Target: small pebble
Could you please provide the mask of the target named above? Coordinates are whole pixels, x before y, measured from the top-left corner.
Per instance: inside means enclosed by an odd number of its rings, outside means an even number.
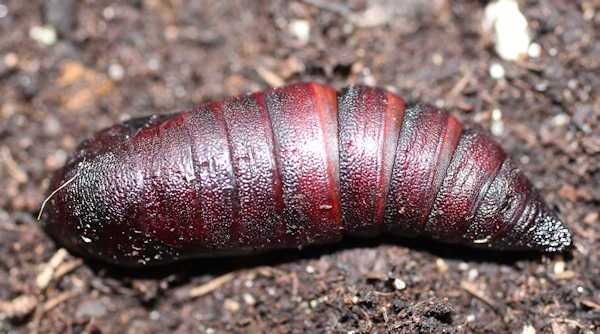
[[[405,282],[401,279],[400,278],[396,278],[393,283],[395,288],[400,291],[405,290],[407,286]]]
[[[547,87],[547,84],[543,83],[540,83],[536,85],[535,88],[537,91],[542,92],[546,91]]]
[[[4,61],[5,65],[9,68],[13,68],[14,67],[18,64],[19,59],[17,54],[13,52],[8,52],[10,53],[6,53],[4,57]]]
[[[54,136],[58,135],[61,131],[61,124],[56,117],[50,117],[44,121],[44,132],[45,134],[50,136]]]
[[[521,334],[536,334],[536,329],[531,325],[524,325]]]
[[[531,43],[528,49],[528,51],[527,53],[530,58],[536,58],[540,57],[542,50],[541,46],[537,43],[533,42],[535,43]]]
[[[490,131],[493,136],[497,137],[501,137],[504,135],[505,129],[504,122],[500,120],[501,121],[493,121],[491,122]]]
[[[252,306],[256,304],[256,299],[249,293],[245,293],[243,296],[244,302],[248,305]]]
[[[563,126],[567,124],[570,121],[569,116],[563,113],[555,115],[552,119],[552,123],[557,126]]]
[[[7,309],[2,311],[11,319],[16,320],[20,320],[26,317],[34,311],[38,301],[36,297],[32,295],[21,295],[11,301],[8,305]]]
[[[492,121],[490,131],[494,137],[502,137],[504,134],[504,130],[505,130],[503,121],[502,120],[502,114],[501,110],[496,108],[492,112]]]
[[[28,87],[31,83],[31,81],[30,77],[26,76],[22,76],[20,80],[20,84],[24,87]]]
[[[63,166],[66,162],[67,156],[67,152],[62,149],[58,149],[53,152],[53,153],[48,155],[44,161],[45,162],[45,166],[53,170],[57,169]]]
[[[108,308],[104,303],[99,300],[85,300],[80,302],[75,313],[75,318],[96,317],[101,317],[105,316],[108,312]]]
[[[108,70],[108,74],[111,79],[115,81],[119,81],[123,79],[125,73],[124,69],[121,65],[117,63],[114,63],[110,65]]]
[[[565,268],[566,264],[565,265],[564,257],[560,255],[557,255],[556,257],[556,261],[553,268],[554,274],[559,275],[565,272]]]
[[[505,77],[505,72],[504,68],[501,64],[495,63],[490,66],[489,73],[492,78],[497,80]]]
[[[493,109],[491,118],[492,118],[493,121],[498,121],[502,119],[502,111],[500,109],[496,108],[494,109]]]
[[[373,5],[365,10],[362,15],[357,15],[354,20],[359,27],[364,28],[381,26],[387,24],[389,21],[389,13],[382,7],[377,5]]]
[[[52,45],[56,43],[57,39],[57,33],[54,27],[50,25],[46,25],[42,26],[34,26],[30,28],[29,33],[29,37],[34,40],[41,44],[48,45]]]
[[[233,313],[236,313],[240,308],[240,304],[237,302],[231,299],[228,298],[224,300],[223,304],[223,308]]]
[[[448,271],[449,267],[447,263],[444,259],[440,258],[437,258],[436,261],[436,267],[438,271],[438,272],[443,273],[447,271]]]
[[[496,40],[495,50],[502,59],[509,61],[514,61],[521,55],[527,53],[531,40],[528,33],[528,24],[526,18],[519,10],[518,3],[514,0],[499,0],[495,2],[491,2],[486,6],[482,22],[482,26],[484,30],[495,34]]]
[[[165,27],[164,34],[166,39],[171,42],[176,40],[179,36],[179,29],[175,26],[171,26],[173,25]]]
[[[147,63],[148,69],[152,71],[155,71],[159,69],[160,68],[160,64],[158,60],[156,59],[150,59]]]
[[[467,279],[468,279],[469,282],[473,282],[478,276],[479,274],[478,269],[474,268],[470,269],[472,270],[469,270]]]
[[[185,96],[186,92],[186,90],[184,86],[180,85],[176,87],[174,91],[175,95],[176,96],[180,98]]]
[[[115,10],[114,8],[109,6],[109,7],[104,8],[103,13],[103,17],[107,20],[111,20],[115,15]]]
[[[376,86],[377,84],[377,82],[374,76],[370,75],[366,76],[365,76],[363,80],[366,85],[371,86]]]
[[[150,312],[149,317],[150,319],[155,321],[159,319],[160,317],[160,312],[156,310],[154,310]]]
[[[291,34],[297,38],[298,40],[304,44],[308,43],[310,36],[310,23],[305,20],[301,20],[297,19],[299,20],[292,20],[289,25],[289,29]]]

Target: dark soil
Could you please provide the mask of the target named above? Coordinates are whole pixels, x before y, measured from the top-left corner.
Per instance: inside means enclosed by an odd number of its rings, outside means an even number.
[[[6,0],[7,14],[0,19],[0,283],[0,333],[219,333],[230,332],[455,333],[596,333],[600,325],[600,213],[600,1],[566,0],[518,1],[528,21],[533,40],[541,46],[542,56],[514,62],[501,61],[480,26],[486,1],[458,0],[355,0],[348,3],[312,0],[230,1],[144,0],[32,1]],[[133,117],[188,109],[194,105],[279,84],[314,80],[338,88],[355,83],[387,87],[410,101],[422,100],[452,111],[465,125],[492,128],[492,110],[500,109],[505,131],[498,139],[574,233],[574,251],[564,256],[478,251],[423,239],[378,238],[348,240],[340,244],[274,253],[248,258],[204,259],[161,268],[139,270],[121,269],[58,251],[59,247],[39,229],[36,216],[53,172],[60,167],[79,142],[107,125]],[[31,27],[49,25],[56,29],[59,39],[51,45],[40,44],[30,37]],[[311,25],[309,42],[304,44],[289,31],[291,23],[300,18]],[[507,71],[504,80],[491,79],[488,68],[497,62]],[[388,20],[376,21],[373,13],[384,13]]]

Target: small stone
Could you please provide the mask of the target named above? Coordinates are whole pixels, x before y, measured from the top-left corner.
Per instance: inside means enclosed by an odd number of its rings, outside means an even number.
[[[54,27],[50,25],[46,25],[42,26],[34,26],[30,28],[29,33],[29,37],[34,40],[41,44],[47,45],[51,45],[55,44],[58,38],[57,33]]]
[[[449,267],[447,263],[444,259],[440,258],[436,259],[436,267],[438,271],[438,272],[443,273],[447,271],[448,271]]]
[[[504,135],[505,129],[504,122],[501,120],[497,121],[492,121],[491,123],[490,130],[491,134],[495,137],[501,137]]]
[[[570,121],[570,117],[566,114],[562,113],[555,115],[552,119],[552,123],[557,126],[563,126],[569,123]]]
[[[486,6],[482,23],[483,30],[494,34],[496,44],[495,49],[501,58],[508,61],[514,61],[521,55],[527,53],[531,40],[527,32],[528,23],[525,17],[519,10],[518,3],[514,0],[499,0],[495,2],[491,2]]]
[[[393,283],[395,288],[400,291],[405,290],[407,286],[405,282],[401,279],[400,278],[396,278]]]
[[[111,79],[115,81],[119,81],[123,79],[125,73],[124,69],[121,65],[117,63],[114,63],[110,65],[108,70],[108,74]]]
[[[533,42],[535,43],[531,43],[528,49],[528,51],[527,53],[530,58],[537,58],[541,56],[542,50],[541,46],[537,43]]]
[[[365,10],[362,15],[355,15],[354,20],[358,26],[362,28],[366,28],[382,26],[388,23],[390,17],[388,12],[381,6],[373,5]]]
[[[245,293],[243,296],[244,302],[248,305],[252,306],[256,304],[256,299],[249,293]]]
[[[20,84],[24,87],[28,87],[31,83],[31,78],[28,76],[22,76],[20,80]]]
[[[228,298],[229,299],[225,299],[223,304],[223,308],[231,312],[231,313],[235,313],[239,311],[240,307],[240,305],[238,302]]]
[[[536,329],[531,325],[524,325],[521,334],[536,334]]]
[[[554,263],[554,267],[553,270],[555,275],[559,275],[564,273],[566,264],[564,260],[564,257],[560,255],[557,255],[555,259],[557,261]]]
[[[37,297],[30,295],[21,295],[10,302],[6,311],[5,312],[8,317],[14,321],[22,320],[30,315],[34,310],[38,302]]]
[[[492,78],[497,80],[505,77],[505,72],[504,68],[501,64],[495,63],[490,66],[489,73]]]
[[[18,63],[19,59],[17,54],[13,52],[8,52],[4,57],[4,61],[5,65],[9,68],[11,68],[15,67]]]
[[[104,8],[103,12],[103,16],[106,20],[110,20],[114,18],[116,13],[115,9],[113,7],[109,6],[105,8]]]
[[[61,131],[62,127],[61,128],[61,124],[56,117],[50,117],[44,121],[44,132],[45,134],[50,136],[54,136],[58,135]]]
[[[308,43],[310,36],[310,24],[308,21],[304,20],[292,20],[289,25],[289,29],[291,34],[295,36],[298,40],[304,44]]]
[[[478,269],[474,268],[470,269],[467,276],[467,280],[470,282],[472,282],[478,277],[479,273]]]
[[[101,317],[106,315],[108,311],[107,307],[102,301],[98,300],[83,300],[79,305],[75,313],[75,318],[96,317]]]
[[[155,321],[159,319],[161,315],[159,311],[155,310],[154,310],[150,312],[149,317],[150,319]]]
[[[160,68],[160,64],[158,60],[153,58],[153,59],[148,60],[147,65],[149,70],[154,71],[158,70]]]

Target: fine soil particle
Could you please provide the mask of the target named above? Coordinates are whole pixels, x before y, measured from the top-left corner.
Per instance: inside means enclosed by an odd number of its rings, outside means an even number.
[[[542,51],[540,57],[505,62],[494,52],[493,39],[480,29],[486,1],[451,0],[255,1],[186,1],[146,0],[32,1],[6,0],[0,6],[0,266],[0,333],[223,333],[227,332],[458,333],[596,333],[600,324],[600,252],[599,243],[600,163],[600,2],[596,0],[519,0],[519,5],[529,24],[529,33]],[[63,251],[43,233],[36,218],[50,178],[80,141],[110,124],[134,117],[185,110],[199,104],[280,84],[314,80],[338,88],[351,84],[367,84],[389,88],[410,102],[421,100],[449,110],[467,125],[491,131],[574,233],[574,251],[563,256],[479,251],[427,240],[394,238],[349,239],[339,244],[265,254],[248,258],[202,259],[161,268],[129,270],[87,260]],[[494,80],[488,72],[492,64],[502,65],[505,77]]]

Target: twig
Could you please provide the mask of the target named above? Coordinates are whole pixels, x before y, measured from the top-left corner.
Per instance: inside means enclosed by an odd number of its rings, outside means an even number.
[[[55,297],[48,300],[44,303],[43,308],[43,312],[45,313],[51,310],[56,307],[62,303],[83,293],[83,290],[72,290],[74,291],[70,291],[64,292]]]
[[[204,284],[190,290],[189,296],[193,298],[202,296],[207,294],[215,290],[221,286],[234,278],[234,272],[231,272],[224,275],[218,277]]]
[[[471,75],[470,71],[467,70],[467,71],[463,76],[455,85],[451,91],[450,90],[449,97],[451,98],[455,97],[462,92],[471,79]]]
[[[66,263],[64,263],[58,267],[57,267],[52,276],[53,280],[63,276],[72,271],[83,264],[83,258],[82,260],[81,258],[74,261]]]
[[[26,226],[22,225],[16,225],[8,223],[2,222],[0,222],[0,229],[13,232],[24,232],[29,230],[30,229]]]
[[[466,281],[462,281],[461,283],[461,287],[466,291],[487,304],[494,309],[496,309],[496,305],[495,305],[494,301],[485,296],[482,291],[481,291],[472,283]]]
[[[26,183],[29,179],[28,175],[18,167],[20,166],[15,162],[8,146],[2,146],[0,150],[0,154],[2,155],[6,169],[10,176],[18,182],[18,183],[22,184]]]
[[[277,87],[281,86],[285,84],[285,80],[279,76],[275,73],[264,67],[259,65],[256,69],[257,72],[260,77],[264,80],[272,87]]]
[[[45,289],[51,281],[55,271],[57,267],[61,264],[68,253],[63,247],[54,254],[44,269],[36,278],[36,285],[41,289]]]

